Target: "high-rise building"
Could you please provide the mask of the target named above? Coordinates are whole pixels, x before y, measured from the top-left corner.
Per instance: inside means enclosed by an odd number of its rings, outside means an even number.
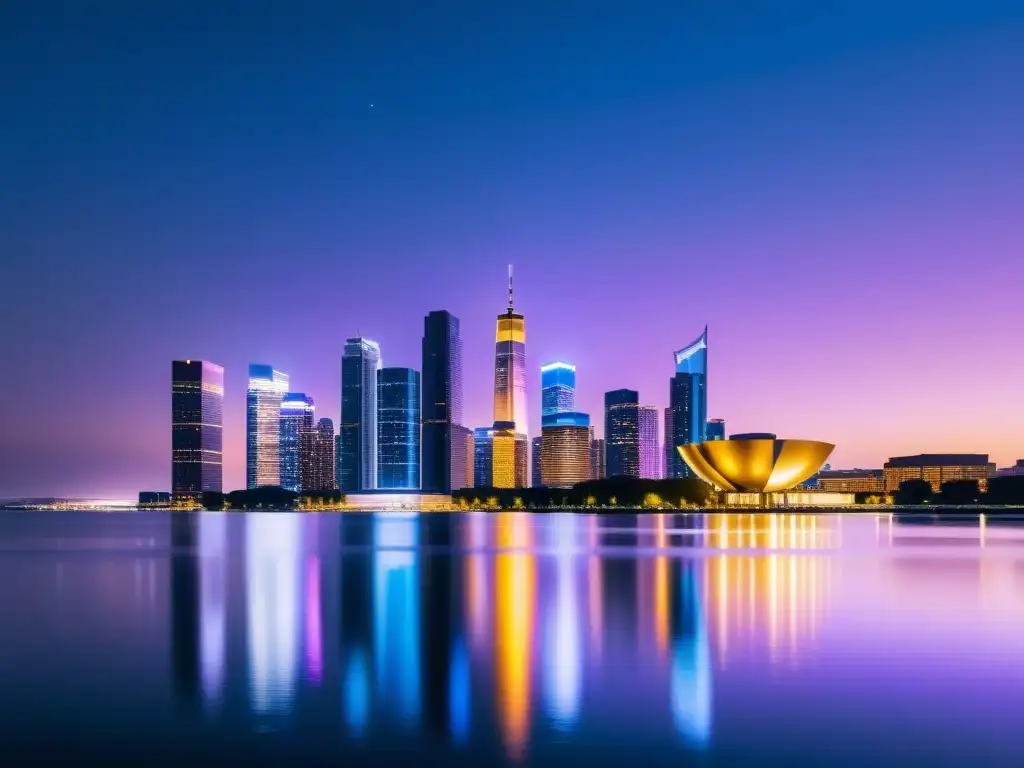
[[[492,444],[492,479],[495,487],[525,487],[528,481],[527,468],[528,445],[525,328],[525,316],[514,312],[512,270],[509,266],[508,307],[497,319],[495,355],[494,414]]]
[[[576,371],[575,365],[565,362],[557,361],[541,366],[542,402],[542,415],[546,415],[564,412],[573,412],[575,405]]]
[[[282,398],[289,390],[289,377],[271,366],[262,364],[250,364],[247,395],[246,430],[246,484],[249,489],[265,486],[280,486],[280,415]]]
[[[605,439],[591,439],[590,445],[591,467],[591,474],[590,479],[595,480],[603,479],[606,477],[605,452]]]
[[[341,436],[339,432],[334,438],[334,468],[335,488],[341,488],[342,474],[341,464],[342,448]]]
[[[172,495],[179,498],[194,497],[203,492],[222,492],[222,452],[224,371],[222,367],[206,361],[194,360],[172,361]]]
[[[280,486],[287,490],[297,492],[303,489],[301,483],[301,448],[306,435],[314,430],[315,422],[315,408],[313,400],[303,393],[285,393],[282,398],[280,406],[279,433]]]
[[[543,484],[541,470],[541,459],[542,437],[532,437],[531,444],[531,454],[530,458],[531,468],[531,487],[541,487]]]
[[[331,490],[336,488],[335,436],[332,419],[321,418],[314,429],[302,435],[300,447],[300,491],[314,491]]]
[[[589,479],[591,474],[590,457],[590,432],[589,416],[583,413],[571,412],[561,412],[542,416],[541,469],[541,479],[544,486],[551,487],[569,487]]]
[[[452,490],[473,487],[474,483],[474,431],[462,425],[453,425],[451,427],[451,486]]]
[[[605,393],[605,435],[606,469],[608,477],[625,476],[640,477],[640,469],[639,393],[635,390],[621,389]]]
[[[473,481],[473,487],[480,488],[493,487],[493,442],[494,428],[476,428],[473,433],[474,476]]]
[[[662,473],[661,465],[663,452],[659,445],[658,434],[658,410],[656,406],[650,405],[639,405],[638,410],[639,461],[640,472],[639,477],[647,479],[657,479],[661,477]]]
[[[379,370],[377,375],[378,387],[378,467],[377,488],[399,490],[420,489],[420,373],[414,369],[399,367],[386,367]]]
[[[462,350],[459,319],[447,311],[432,311],[425,317],[422,344],[422,489],[427,492],[448,493],[454,488],[464,487],[469,457],[465,452],[466,444],[472,433],[462,426]]]
[[[709,441],[716,440],[726,440],[726,425],[724,419],[717,418],[710,419],[707,423],[705,439]]]
[[[670,407],[672,411],[672,430],[671,439],[666,435],[666,449],[670,458],[669,473],[670,477],[692,477],[693,473],[675,450],[680,445],[703,442],[706,438],[707,422],[707,326],[704,332],[690,344],[674,353],[675,373],[670,383]]]
[[[377,422],[377,372],[381,367],[381,353],[379,345],[375,342],[361,337],[346,340],[342,362],[340,443],[341,449],[339,457],[340,473],[340,487],[343,492],[350,492],[375,489],[377,484],[378,445]]]
[[[672,411],[671,406],[665,408],[664,413],[664,427],[663,464],[664,462],[663,475],[666,478],[671,478],[679,475],[673,473],[678,471],[676,468],[675,460],[681,461],[681,458],[673,455],[677,453],[674,446],[674,433]]]
[[[528,442],[525,435],[517,432],[513,422],[494,422],[492,438],[492,485],[497,488],[508,488],[527,487],[527,466]]]

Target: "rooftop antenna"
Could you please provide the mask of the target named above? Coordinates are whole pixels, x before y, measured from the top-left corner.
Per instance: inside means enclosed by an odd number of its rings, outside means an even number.
[[[508,313],[513,315],[513,272],[512,265],[509,263],[508,270],[508,288],[509,294]]]

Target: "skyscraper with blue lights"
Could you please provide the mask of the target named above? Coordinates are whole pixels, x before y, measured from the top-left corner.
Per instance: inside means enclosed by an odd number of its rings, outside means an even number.
[[[670,461],[668,475],[674,478],[692,476],[692,472],[680,457],[676,448],[681,445],[703,442],[707,436],[707,326],[704,332],[694,341],[674,353],[675,373],[670,383],[671,437],[666,434],[666,451]]]
[[[344,493],[376,489],[378,472],[377,395],[377,372],[381,367],[381,350],[377,343],[368,339],[357,337],[346,340],[342,362],[340,443],[339,468],[340,488]]]
[[[410,368],[388,367],[379,369],[377,374],[378,390],[377,399],[378,409],[377,424],[378,434],[377,447],[378,463],[377,488],[399,490],[420,489],[420,373]]]
[[[289,390],[289,377],[271,366],[263,364],[250,364],[247,394],[246,431],[246,476],[247,488],[251,489],[263,486],[280,486],[280,417],[282,398]]]
[[[474,428],[473,437],[473,450],[474,458],[473,487],[478,488],[493,487],[493,442],[494,428]]]
[[[574,410],[576,381],[576,367],[568,362],[557,361],[541,366],[542,402],[542,416],[562,412],[570,412]]]
[[[706,433],[706,440],[726,440],[726,425],[724,419],[717,418],[711,419],[707,422]]]
[[[301,448],[308,434],[313,431],[315,424],[315,408],[313,400],[303,393],[287,393],[282,398],[280,408],[279,431],[280,481],[281,488],[295,492],[303,490],[301,482]]]

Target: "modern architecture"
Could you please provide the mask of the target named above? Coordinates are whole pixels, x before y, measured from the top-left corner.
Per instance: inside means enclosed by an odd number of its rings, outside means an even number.
[[[386,367],[377,372],[378,392],[377,398],[378,408],[377,424],[378,428],[378,463],[377,488],[389,490],[419,490],[420,484],[420,373],[410,368]]]
[[[639,477],[647,479],[659,479],[662,475],[662,451],[659,446],[658,433],[658,409],[652,405],[639,405],[638,410],[639,469]]]
[[[300,491],[313,491],[332,490],[337,488],[336,481],[335,437],[333,423],[330,418],[321,418],[314,429],[303,434],[300,449]]]
[[[543,485],[549,487],[570,487],[576,484],[590,479],[591,470],[590,447],[591,440],[589,418],[588,414],[573,412],[560,412],[542,416],[541,463],[541,480]]]
[[[313,400],[303,393],[285,393],[281,399],[280,408],[279,428],[280,486],[286,490],[297,492],[303,489],[301,485],[301,448],[307,434],[313,431],[315,424],[315,408]]]
[[[695,341],[674,353],[675,373],[670,382],[671,435],[666,435],[666,446],[670,446],[673,450],[683,445],[703,442],[706,438],[707,418],[707,326]],[[682,477],[692,475],[691,471],[676,453],[670,453],[669,477]]]
[[[289,390],[289,377],[271,366],[263,364],[250,364],[249,369],[246,420],[246,487],[251,489],[263,486],[280,486],[280,415],[282,398]]]
[[[575,366],[566,362],[557,361],[543,365],[541,369],[542,401],[542,415],[573,411],[575,402],[576,374]]]
[[[605,393],[605,441],[606,469],[608,477],[625,476],[640,477],[640,467],[639,393],[635,390],[621,389]]]
[[[922,454],[912,456],[892,457],[883,466],[885,492],[891,492],[899,489],[901,483],[906,480],[919,479],[929,482],[934,492],[939,492],[943,483],[961,480],[977,480],[981,491],[986,490],[988,478],[996,471],[995,463],[990,462],[988,454]]]
[[[492,455],[492,467],[491,478],[493,486],[497,488],[514,488],[527,486],[528,448],[528,441],[525,435],[517,431],[515,422],[495,422],[493,426],[491,451]]]
[[[542,436],[532,438],[531,443],[531,453],[530,457],[531,469],[531,487],[539,487],[543,486],[541,469],[541,456]]]
[[[721,491],[766,494],[793,489],[819,470],[834,448],[833,444],[816,441],[779,439],[772,433],[735,434],[725,441],[707,441],[680,445],[677,449],[693,474]]]
[[[497,318],[495,354],[494,405],[494,420],[492,440],[492,466],[491,478],[495,487],[509,488],[526,486],[528,482],[527,467],[528,443],[525,326],[525,317],[514,312],[512,270],[510,265],[508,288],[508,308]]]
[[[591,472],[590,479],[594,480],[603,479],[607,476],[605,461],[605,439],[591,439],[590,445],[591,467]]]
[[[822,491],[844,493],[873,492],[882,493],[884,489],[884,474],[882,469],[848,469],[846,470],[822,470],[818,475],[818,488]]]
[[[493,442],[494,428],[476,428],[473,433],[473,487],[480,488],[493,487]]]
[[[375,489],[377,481],[377,372],[381,366],[381,353],[379,345],[375,342],[361,337],[346,340],[342,362],[340,443],[341,449],[338,459],[340,467],[340,489],[345,492]]]
[[[177,498],[194,498],[202,492],[222,492],[223,411],[224,368],[209,362],[197,360],[172,361],[172,469],[171,494]]]
[[[716,418],[710,419],[707,423],[705,440],[726,440],[726,425],[724,419]]]
[[[467,440],[471,438],[471,431],[462,426],[463,411],[462,396],[462,350],[459,319],[448,311],[431,311],[425,318],[422,345],[422,404],[421,409],[422,425],[421,481],[424,492],[447,493],[454,489],[466,487],[467,466],[471,466],[471,453],[466,453]]]

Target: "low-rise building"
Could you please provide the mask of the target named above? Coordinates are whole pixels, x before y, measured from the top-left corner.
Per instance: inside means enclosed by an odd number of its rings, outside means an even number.
[[[912,456],[893,457],[883,466],[884,478],[884,488],[886,492],[898,490],[901,483],[907,480],[918,479],[929,482],[934,492],[939,492],[943,483],[964,480],[977,480],[981,491],[985,491],[987,487],[987,480],[996,470],[995,464],[989,461],[989,454],[921,454]]]
[[[822,491],[841,493],[876,492],[884,493],[884,473],[882,469],[863,469],[857,468],[842,470],[823,470],[817,476],[818,489]]]

